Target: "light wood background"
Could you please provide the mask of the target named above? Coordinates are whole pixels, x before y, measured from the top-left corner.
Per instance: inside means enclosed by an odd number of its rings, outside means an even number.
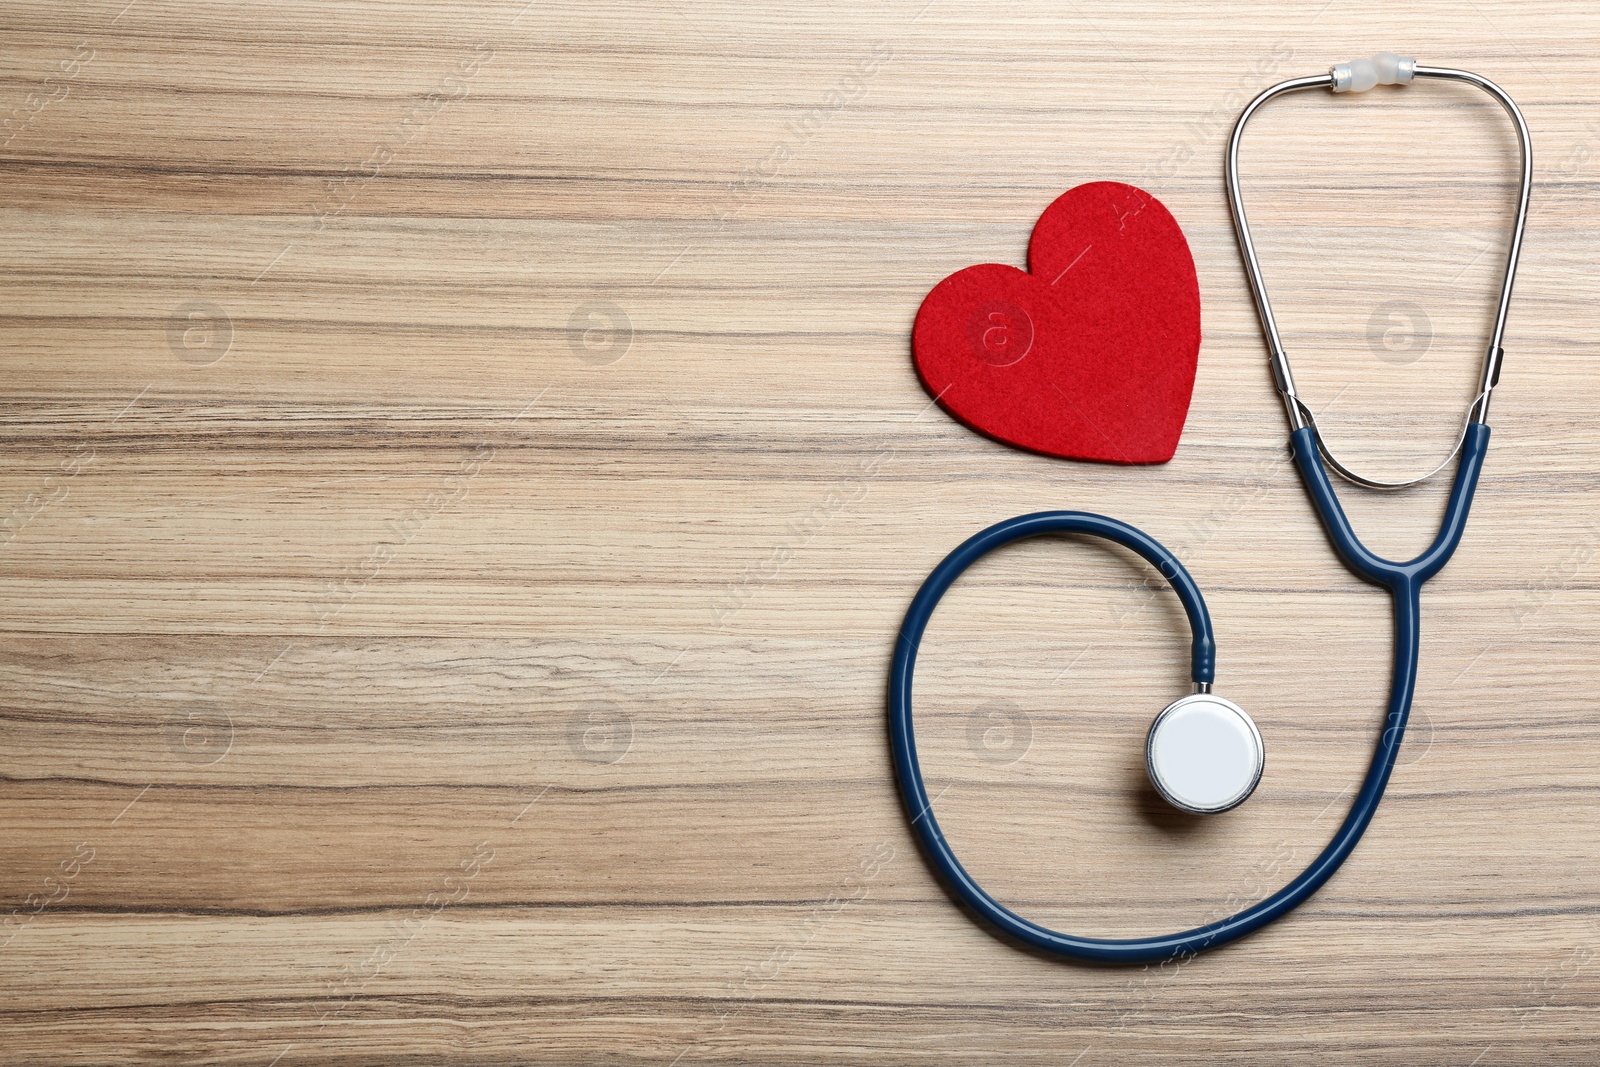
[[[1570,1064],[1592,1062],[1600,1024],[1600,832],[1596,188],[1600,175],[1600,13],[1589,3],[927,3],[222,2],[13,0],[0,9],[0,274],[0,775],[0,1055],[9,1062],[532,1063]],[[994,939],[948,902],[908,837],[886,755],[884,693],[892,637],[912,593],[940,556],[981,526],[1030,509],[1075,507],[1125,517],[1178,550],[1207,592],[1220,643],[1220,689],[1253,711],[1269,746],[1268,774],[1246,807],[1205,822],[1170,815],[1141,781],[1141,739],[1154,712],[1185,689],[1182,615],[1131,557],[1079,542],[1030,543],[990,558],[952,591],[928,635],[919,678],[918,735],[941,823],[976,876],[1026,915],[1082,933],[1122,935],[1187,928],[1276,888],[1322,847],[1359,781],[1382,714],[1390,639],[1386,599],[1337,564],[1294,476],[1222,195],[1221,153],[1235,114],[1257,88],[1388,46],[1492,76],[1522,104],[1535,137],[1537,183],[1483,488],[1461,552],[1424,595],[1424,654],[1413,726],[1383,809],[1353,859],[1307,907],[1246,941],[1174,968],[1093,969],[1041,959]],[[1388,475],[1424,469],[1447,449],[1473,385],[1507,227],[1515,146],[1499,109],[1470,91],[1433,84],[1356,99],[1306,95],[1263,113],[1247,144],[1248,193],[1300,383],[1354,462]],[[1203,288],[1205,338],[1189,425],[1173,462],[1139,470],[1047,460],[994,445],[932,409],[909,363],[908,329],[923,293],[974,261],[1023,262],[1031,222],[1061,190],[1092,179],[1130,180],[1161,197],[1188,232]],[[1385,498],[1347,490],[1345,504],[1375,549],[1409,555],[1431,538],[1444,484]]]

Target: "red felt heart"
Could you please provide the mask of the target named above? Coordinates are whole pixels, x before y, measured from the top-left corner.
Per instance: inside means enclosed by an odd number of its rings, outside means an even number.
[[[924,385],[953,416],[979,432],[1023,448],[1055,456],[1133,464],[1166,462],[1174,455],[1190,403],[1201,335],[1198,281],[1188,244],[1175,219],[1155,197],[1131,185],[1097,181],[1068,190],[1047,208],[1034,228],[1029,248],[1030,273],[997,263],[971,266],[945,278],[924,298],[913,328],[915,366]]]

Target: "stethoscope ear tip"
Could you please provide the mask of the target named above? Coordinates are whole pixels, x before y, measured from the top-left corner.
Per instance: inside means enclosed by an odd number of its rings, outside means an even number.
[[[1378,85],[1404,85],[1413,81],[1416,71],[1416,60],[1412,57],[1403,57],[1385,50],[1367,59],[1357,59],[1333,65],[1330,70],[1331,88],[1334,93],[1363,92]]]
[[[1206,691],[1186,696],[1167,706],[1153,721],[1146,742],[1146,769],[1153,787],[1174,807],[1189,814],[1216,814],[1237,807],[1255,790],[1264,769],[1264,744],[1255,723],[1243,709],[1231,701]]]

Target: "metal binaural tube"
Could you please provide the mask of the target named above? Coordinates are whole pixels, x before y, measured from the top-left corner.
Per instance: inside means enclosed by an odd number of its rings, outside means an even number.
[[[1293,433],[1309,426],[1324,457],[1340,475],[1358,484],[1377,489],[1397,489],[1424,481],[1453,460],[1465,439],[1467,425],[1487,423],[1491,394],[1498,382],[1504,358],[1503,339],[1529,205],[1532,172],[1531,141],[1524,117],[1507,93],[1487,78],[1463,70],[1422,66],[1387,52],[1374,58],[1335,66],[1328,75],[1290,79],[1265,89],[1244,108],[1232,132],[1225,161],[1226,186],[1230,209],[1253,297],[1269,349],[1269,363]],[[1244,129],[1252,115],[1265,103],[1287,93],[1322,87],[1337,93],[1360,91],[1368,87],[1366,74],[1372,73],[1376,84],[1403,84],[1415,77],[1462,81],[1477,87],[1498,101],[1511,119],[1519,142],[1521,169],[1517,206],[1491,336],[1480,370],[1478,389],[1468,409],[1461,436],[1442,464],[1419,477],[1396,483],[1357,475],[1334,456],[1311,411],[1297,395],[1289,361],[1272,308],[1245,211],[1239,174],[1239,155]]]

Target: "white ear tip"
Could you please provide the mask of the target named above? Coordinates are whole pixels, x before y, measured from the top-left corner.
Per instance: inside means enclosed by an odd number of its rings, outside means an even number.
[[[1350,92],[1363,92],[1377,85],[1407,84],[1414,79],[1416,63],[1414,58],[1400,56],[1391,52],[1381,52],[1369,59],[1358,59],[1334,65],[1330,71],[1333,83],[1332,90],[1337,93]]]
[[[1416,62],[1414,58],[1400,56],[1392,52],[1380,52],[1371,57],[1379,77],[1379,84],[1389,85],[1410,83],[1414,79]]]
[[[1371,59],[1357,59],[1344,63],[1337,64],[1330,69],[1333,80],[1332,90],[1337,93],[1367,91],[1379,83],[1379,71]]]

